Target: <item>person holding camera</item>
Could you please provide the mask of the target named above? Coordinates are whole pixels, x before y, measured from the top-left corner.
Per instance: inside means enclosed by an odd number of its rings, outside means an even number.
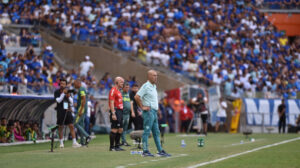
[[[208,101],[206,97],[204,97],[202,93],[198,93],[197,97],[193,102],[194,106],[195,104],[196,110],[196,115],[198,116],[200,115],[202,122],[202,128],[204,135],[207,135],[207,123],[208,115],[208,111],[206,107],[206,104]],[[197,133],[200,134],[200,128]]]
[[[81,145],[77,143],[74,129],[72,112],[71,108],[73,103],[73,100],[69,92],[68,93],[67,82],[65,79],[61,79],[60,82],[60,88],[54,92],[54,97],[57,104],[56,111],[57,109],[57,122],[59,133],[60,148],[64,148],[63,137],[63,129],[64,125],[68,125],[69,127],[73,142],[73,143],[72,147],[77,148],[77,147],[81,147]]]

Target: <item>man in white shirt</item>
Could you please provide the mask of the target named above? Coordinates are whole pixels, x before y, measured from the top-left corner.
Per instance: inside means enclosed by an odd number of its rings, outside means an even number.
[[[139,35],[146,37],[148,35],[148,31],[145,25],[143,25],[141,29],[139,31]]]
[[[81,62],[80,67],[80,76],[85,76],[86,78],[88,71],[90,71],[94,68],[94,64],[90,61],[90,57],[89,56],[85,56],[85,61]]]
[[[93,8],[92,8],[87,2],[83,8],[84,12],[85,17],[86,16],[89,16]]]
[[[215,127],[215,131],[218,132],[220,123],[222,122],[224,125],[226,131],[227,131],[226,120],[227,115],[226,112],[227,104],[225,100],[222,99],[224,98],[220,98],[219,103],[219,109],[217,113],[217,121]]]
[[[162,56],[159,50],[158,51],[158,47],[154,47],[156,48],[152,51],[151,52],[151,63],[155,65],[160,65],[161,64],[161,60]]]
[[[186,72],[187,70],[188,72],[189,64],[190,64],[189,60],[186,59],[188,58],[184,58],[183,61],[182,66],[182,70]]]
[[[85,129],[88,134],[90,134],[90,121],[91,113],[93,106],[92,108],[92,103],[90,99],[89,99],[87,103],[88,107],[87,109],[87,113],[84,115],[86,115],[85,118]]]
[[[222,76],[220,72],[216,73],[218,74],[214,74],[213,78],[213,82],[218,85],[220,85],[222,82]]]

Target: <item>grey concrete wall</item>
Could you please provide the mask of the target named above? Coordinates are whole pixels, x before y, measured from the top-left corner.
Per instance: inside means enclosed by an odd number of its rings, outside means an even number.
[[[126,78],[131,75],[131,76],[135,75],[139,85],[145,82],[147,78],[146,73],[150,68],[118,54],[111,51],[107,49],[100,47],[95,47],[84,45],[66,43],[55,38],[47,33],[42,32],[42,37],[46,42],[52,46],[55,52],[65,60],[66,64],[71,65],[75,68],[79,68],[80,61],[83,61],[85,55],[90,55],[91,59],[95,66],[94,74],[100,79],[102,74],[109,71],[112,76],[121,76]],[[171,77],[166,74],[162,73],[158,73],[158,90],[162,91],[177,88],[185,84],[178,79]]]

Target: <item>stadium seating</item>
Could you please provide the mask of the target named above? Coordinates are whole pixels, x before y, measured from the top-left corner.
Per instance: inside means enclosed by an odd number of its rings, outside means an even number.
[[[130,0],[122,2],[116,1],[85,1],[81,0],[69,1],[28,1],[18,1],[0,5],[0,13],[3,17],[2,23],[9,18],[10,23],[23,24],[39,24],[50,27],[57,33],[74,40],[96,42],[108,39],[114,47],[126,52],[134,52],[138,58],[156,65],[168,67],[174,71],[190,78],[208,85],[215,84],[222,84],[226,95],[239,97],[243,96],[254,97],[256,92],[263,92],[266,97],[295,97],[300,88],[299,75],[296,70],[299,66],[299,45],[289,44],[286,36],[280,32],[256,9],[254,1],[224,1],[216,2],[211,0],[191,1],[134,1]]]

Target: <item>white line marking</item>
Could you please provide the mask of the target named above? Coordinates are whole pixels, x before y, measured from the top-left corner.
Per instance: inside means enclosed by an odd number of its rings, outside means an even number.
[[[199,134],[201,135],[195,134],[179,134],[181,135],[176,135],[176,137],[207,137],[203,134]]]
[[[160,160],[158,160],[151,160],[149,161],[156,162]]]
[[[241,143],[234,143],[236,144],[226,145],[222,147],[228,147],[240,145],[251,143],[252,143],[256,142],[261,141],[266,139],[258,139],[253,142],[250,141]]]
[[[163,159],[159,159],[162,160],[166,160],[170,158],[161,158]]]
[[[34,144],[34,142],[32,141],[22,141],[24,142],[20,142],[6,143],[1,143],[0,146],[13,146],[17,145],[30,144]],[[50,142],[50,140],[37,140],[36,142],[37,144],[42,143]],[[58,141],[58,139],[55,139],[55,141]]]
[[[191,166],[187,167],[190,168],[195,168],[203,166],[214,163],[218,162],[232,158],[246,154],[261,150],[266,148],[270,148],[271,147],[276,146],[287,143],[295,141],[300,140],[300,137],[296,137],[298,138],[295,138],[287,140],[272,144],[263,146],[262,147],[254,148],[254,149],[239,153],[231,155],[225,157],[210,161],[201,163]]]
[[[133,163],[132,164],[128,164],[128,166],[135,166],[137,164]]]

